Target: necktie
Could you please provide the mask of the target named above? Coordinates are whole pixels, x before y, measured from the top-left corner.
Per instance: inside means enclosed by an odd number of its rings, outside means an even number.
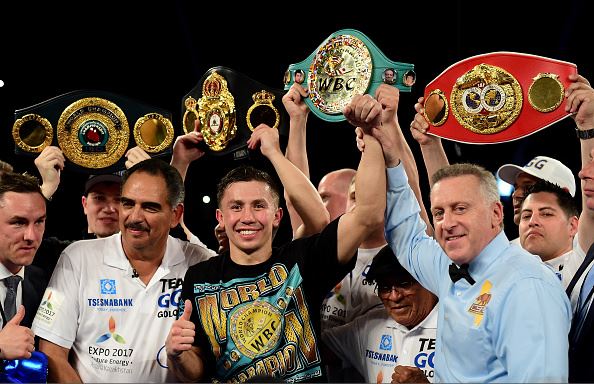
[[[452,263],[449,267],[449,274],[452,281],[454,283],[463,278],[467,280],[470,285],[474,285],[475,281],[470,275],[468,271],[469,264],[463,264],[459,267]]]
[[[588,305],[591,291],[594,286],[594,273],[592,273],[592,269],[590,269],[582,285],[575,315],[576,317],[575,322],[574,337],[579,337],[584,321],[587,316],[588,310]]]
[[[21,277],[16,275],[13,275],[3,279],[3,281],[7,289],[7,290],[3,306],[6,318],[6,321],[10,321],[16,313],[16,302],[17,290]]]

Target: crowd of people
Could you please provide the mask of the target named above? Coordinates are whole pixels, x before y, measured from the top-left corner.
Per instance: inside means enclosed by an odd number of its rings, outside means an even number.
[[[0,163],[0,302],[0,359],[29,359],[36,350],[48,357],[48,380],[54,382],[166,382],[175,381],[258,382],[311,381],[350,382],[594,382],[589,341],[594,340],[594,310],[590,311],[594,281],[594,138],[594,90],[584,76],[572,75],[566,93],[566,112],[572,115],[580,138],[581,170],[567,168],[560,159],[537,155],[527,165],[503,164],[496,175],[514,186],[513,207],[519,238],[510,240],[503,230],[503,209],[494,175],[479,164],[463,163],[450,164],[440,139],[432,134],[423,113],[423,97],[414,106],[416,114],[409,127],[416,143],[407,143],[398,116],[399,90],[383,83],[373,95],[356,95],[343,110],[361,155],[357,169],[339,169],[326,174],[316,188],[310,180],[306,142],[307,92],[297,81],[281,100],[291,120],[287,150],[281,151],[278,131],[263,124],[254,129],[247,148],[260,151],[273,167],[276,176],[244,163],[222,177],[217,186],[216,235],[218,250],[210,250],[184,225],[184,182],[189,166],[204,155],[200,127],[175,139],[170,163],[151,157],[138,147],[129,149],[124,173],[89,176],[81,201],[88,225],[77,239],[44,238],[46,207],[59,187],[65,159],[59,147],[47,146],[34,161],[41,179],[14,171],[9,164]],[[278,248],[272,241],[282,219],[290,220],[294,238]],[[431,190],[422,191],[413,150],[421,150]],[[582,202],[575,201],[576,189],[581,188]],[[430,207],[424,205],[423,196],[429,195]],[[281,207],[281,198],[286,201],[287,213]]]

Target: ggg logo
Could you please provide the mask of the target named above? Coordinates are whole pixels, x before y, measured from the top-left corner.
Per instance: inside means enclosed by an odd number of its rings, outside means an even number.
[[[174,290],[170,293],[165,293],[160,296],[158,300],[158,305],[160,308],[164,308],[173,307],[177,308],[179,304],[181,292],[181,288],[179,289]]]
[[[418,354],[417,354],[414,360],[414,362],[415,366],[421,369],[428,367],[430,368],[434,368],[434,358],[435,352],[428,353],[422,352]]]

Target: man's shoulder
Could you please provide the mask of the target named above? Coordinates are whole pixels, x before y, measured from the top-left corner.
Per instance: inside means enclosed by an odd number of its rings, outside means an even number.
[[[215,257],[211,257],[207,259],[194,264],[188,267],[188,275],[192,275],[194,276],[198,275],[202,276],[211,274],[214,272],[220,273],[222,266],[221,264],[223,259],[223,254]]]
[[[170,236],[168,246],[179,246],[184,254],[187,258],[196,258],[192,264],[208,259],[212,257],[217,256],[216,252],[210,249],[205,245],[201,243],[198,244],[190,242],[189,241],[176,238]]]

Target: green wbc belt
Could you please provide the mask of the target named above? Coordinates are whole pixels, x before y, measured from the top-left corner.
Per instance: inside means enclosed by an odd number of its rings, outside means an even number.
[[[413,64],[402,63],[389,60],[371,40],[361,32],[351,29],[343,29],[332,34],[313,52],[304,60],[299,63],[291,64],[287,70],[284,77],[285,90],[289,89],[293,83],[299,83],[309,90],[309,96],[305,101],[313,113],[323,120],[333,122],[345,120],[342,110],[350,101],[354,95],[367,93],[373,95],[378,86],[383,83],[391,85],[404,92],[409,92],[416,79]]]

